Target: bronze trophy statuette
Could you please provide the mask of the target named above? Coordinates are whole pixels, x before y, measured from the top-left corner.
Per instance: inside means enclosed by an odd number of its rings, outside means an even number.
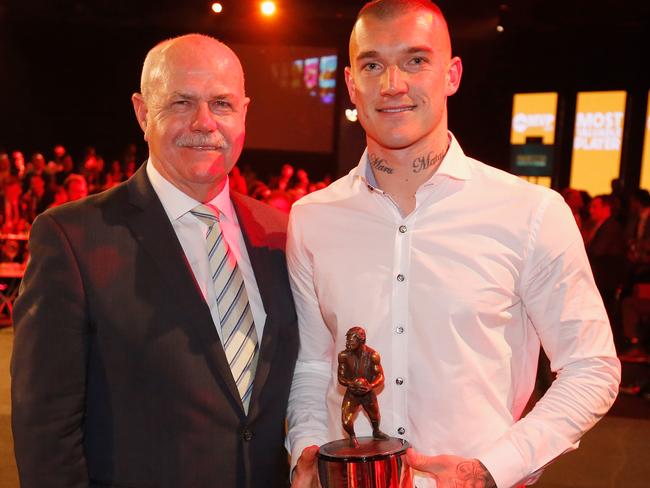
[[[323,488],[405,488],[413,486],[411,470],[404,460],[406,451],[409,446],[408,442],[402,439],[390,437],[380,430],[380,413],[375,389],[383,385],[384,376],[379,353],[366,345],[366,333],[362,327],[351,327],[346,334],[346,349],[338,354],[338,382],[346,388],[342,404],[342,425],[349,438],[336,440],[321,446],[318,455],[319,478]],[[372,437],[357,437],[354,428],[354,421],[361,408],[367,414],[372,426]]]

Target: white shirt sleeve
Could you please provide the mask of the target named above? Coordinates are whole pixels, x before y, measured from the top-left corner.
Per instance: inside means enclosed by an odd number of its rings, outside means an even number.
[[[603,304],[594,281],[581,237],[569,210],[557,195],[552,195],[544,201],[533,218],[533,225],[526,260],[520,283],[520,293],[528,318],[534,326],[557,377],[543,397],[528,414],[517,422],[490,448],[477,456],[490,472],[500,488],[513,486],[520,482],[533,482],[542,468],[563,453],[577,448],[579,438],[595,424],[610,408],[616,397],[620,380],[620,365],[614,349],[611,330]]]
[[[304,448],[314,444],[321,445],[327,441],[328,425],[328,416],[326,404],[326,391],[331,378],[331,362],[334,346],[333,338],[323,320],[314,288],[312,262],[307,247],[302,244],[302,236],[298,216],[301,210],[294,208],[290,217],[287,241],[287,261],[291,285],[298,316],[301,347],[295,369],[288,405],[288,423],[287,448],[291,455],[292,470]]]

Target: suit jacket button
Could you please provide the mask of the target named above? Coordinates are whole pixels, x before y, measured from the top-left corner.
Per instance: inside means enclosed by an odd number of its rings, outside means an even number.
[[[249,429],[248,428],[244,428],[242,432],[242,436],[243,440],[247,442],[252,440],[253,436],[253,432]]]

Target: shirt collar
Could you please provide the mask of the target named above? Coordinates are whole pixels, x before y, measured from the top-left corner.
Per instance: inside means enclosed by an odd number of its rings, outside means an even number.
[[[165,178],[154,166],[149,158],[146,167],[146,173],[157,195],[161,202],[170,221],[174,221],[182,217],[199,204],[201,203],[180,190]],[[230,221],[234,221],[234,209],[231,202],[229,192],[229,181],[227,176],[225,184],[221,192],[210,201],[206,203],[218,209],[220,214],[220,218],[224,218]]]
[[[433,184],[434,178],[445,176],[460,180],[467,180],[471,179],[471,171],[466,157],[460,145],[452,133],[448,132],[450,139],[450,146],[438,169],[424,185]],[[368,161],[368,149],[366,148],[357,167],[353,171],[353,175],[361,179],[367,185],[378,190],[378,185]]]

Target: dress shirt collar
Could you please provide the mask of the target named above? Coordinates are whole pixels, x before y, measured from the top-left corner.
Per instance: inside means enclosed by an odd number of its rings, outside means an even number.
[[[471,179],[471,173],[463,151],[459,144],[451,132],[448,132],[450,140],[450,146],[438,169],[423,186],[433,184],[435,179],[444,176],[460,180],[467,180]],[[370,166],[368,159],[368,152],[367,147],[361,158],[359,165],[353,170],[353,174],[361,179],[365,184],[379,190],[378,184]]]
[[[180,218],[186,214],[200,203],[196,200],[183,192],[162,176],[149,159],[147,162],[146,171],[147,175],[169,218],[172,222]],[[206,203],[218,209],[220,214],[220,219],[224,218],[229,221],[235,221],[234,212],[229,193],[229,184],[228,177],[226,177],[225,185],[221,192],[210,201]]]

